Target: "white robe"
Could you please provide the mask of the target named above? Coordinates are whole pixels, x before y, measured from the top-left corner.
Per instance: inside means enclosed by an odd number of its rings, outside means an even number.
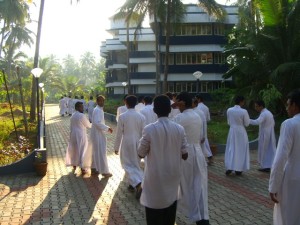
[[[59,114],[62,115],[64,115],[66,111],[67,107],[67,104],[65,98],[63,98],[59,100],[59,106],[60,110]]]
[[[93,111],[95,107],[95,102],[93,100],[89,100],[87,104],[88,117],[91,122],[92,120]]]
[[[274,221],[274,225],[300,225],[300,215],[299,211],[300,207],[300,114],[296,114],[293,118],[285,120],[281,125],[279,141],[271,171],[269,183],[269,192],[273,193],[277,193],[279,203],[274,205],[274,218],[278,219]],[[282,220],[279,219],[281,214]]]
[[[72,115],[74,111],[74,108],[73,99],[71,98],[68,99],[68,104],[67,113],[70,115]]]
[[[227,139],[226,147],[225,152],[225,166],[226,170],[242,171],[246,171],[250,169],[250,162],[249,145],[248,136],[245,128],[250,124],[250,119],[247,111],[239,106],[240,105],[235,105],[227,110],[227,120],[230,127]]]
[[[109,173],[109,169],[107,159],[106,153],[107,149],[107,143],[106,145],[107,139],[105,133],[109,130],[109,126],[105,125],[104,115],[103,108],[98,106],[96,106],[94,110],[93,109],[91,135],[90,133],[91,138],[93,157],[92,164],[92,168],[95,168],[100,174]]]
[[[121,114],[118,120],[116,138],[114,147],[115,151],[120,149],[120,159],[122,167],[125,171],[125,174],[128,179],[129,184],[134,187],[142,182],[143,172],[140,167],[140,160],[137,153],[138,144],[142,134],[142,131],[145,125],[145,119],[143,115],[135,111],[134,107],[133,109],[129,109],[125,112]]]
[[[90,122],[88,120],[84,114],[77,111],[75,111],[75,112],[70,119],[70,138],[66,152],[66,156],[65,160],[66,166],[79,166],[83,169],[87,169],[91,167],[91,161],[92,155],[90,150],[88,147],[88,141],[87,132],[86,128],[90,128],[91,126]]]
[[[256,120],[250,120],[250,124],[253,125],[259,125],[258,147],[258,163],[260,164],[261,168],[271,168],[273,161],[276,149],[276,142],[274,129],[275,123],[273,116],[271,112],[265,108],[261,111],[261,112],[259,116]]]
[[[202,121],[202,134],[201,141],[204,137],[204,141],[205,142],[201,143],[200,142],[203,153],[206,157],[211,157],[212,155],[212,154],[208,140],[207,135],[207,123],[205,115],[202,110],[201,110],[197,107],[193,108],[193,109],[200,117]]]
[[[199,103],[197,107],[202,111],[204,112],[206,119],[207,124],[211,119],[210,116],[209,108],[202,102],[200,103]]]
[[[143,136],[140,141],[138,149],[138,154],[143,157],[146,156],[145,161],[144,178],[142,184],[143,191],[140,200],[141,204],[149,208],[158,209],[166,208],[173,204],[178,199],[178,195],[180,182],[180,178],[182,171],[182,154],[187,153],[187,142],[185,133],[183,127],[167,118],[168,117],[160,117],[157,122],[151,124],[145,127],[143,131]]]
[[[144,114],[145,120],[145,125],[147,125],[151,123],[153,123],[157,121],[157,115],[153,110],[153,106],[151,105],[146,105],[140,112],[143,116]]]
[[[135,107],[135,109],[138,113],[139,112],[146,106],[142,103],[138,103]]]
[[[122,106],[121,106],[117,108],[116,122],[117,121],[118,123],[119,116],[123,113],[127,111],[127,109],[126,105]]]
[[[200,117],[191,109],[188,109],[177,115],[173,120],[185,128],[186,135],[188,144],[189,144],[188,151],[188,159],[182,162],[183,172],[181,178],[181,182],[182,198],[178,202],[178,210],[182,212],[192,221],[207,220],[209,219],[208,206],[208,189],[207,166],[205,158],[200,145],[200,138],[202,135],[202,122]]]

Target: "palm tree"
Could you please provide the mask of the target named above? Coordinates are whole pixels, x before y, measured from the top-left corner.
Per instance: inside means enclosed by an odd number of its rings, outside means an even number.
[[[91,83],[91,78],[93,77],[93,73],[92,75],[96,62],[95,61],[95,56],[90,52],[86,52],[81,56],[80,61],[81,73],[84,79],[84,85],[88,85],[86,84]]]

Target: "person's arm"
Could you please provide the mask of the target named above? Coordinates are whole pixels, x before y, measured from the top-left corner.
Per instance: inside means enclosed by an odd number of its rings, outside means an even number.
[[[277,193],[280,188],[281,187],[284,175],[284,169],[293,145],[293,135],[294,131],[293,131],[291,126],[285,122],[283,122],[281,126],[280,133],[280,135],[276,152],[274,160],[272,165],[269,183],[269,190],[270,196],[272,201],[277,202],[278,204]]]
[[[181,130],[182,136],[181,134],[182,139],[181,142],[181,157],[184,161],[185,160],[188,158],[188,145],[186,136],[183,126],[182,128],[182,132]]]
[[[250,125],[259,125],[265,120],[265,116],[264,113],[261,113],[258,118],[254,120],[252,119],[250,119]]]
[[[149,126],[148,129],[143,129],[142,136],[142,138],[140,139],[137,152],[138,152],[138,156],[141,158],[143,158],[149,153],[150,149],[150,145],[151,141],[149,133]]]
[[[245,111],[244,114],[244,120],[243,118],[244,122],[244,126],[247,127],[249,126],[250,122],[250,118],[248,113],[246,109]]]
[[[110,127],[106,125],[102,122],[103,117],[104,119],[103,111],[102,111],[98,109],[99,110],[94,110],[93,115],[93,126],[95,126],[97,130],[102,131],[109,131],[109,129]]]

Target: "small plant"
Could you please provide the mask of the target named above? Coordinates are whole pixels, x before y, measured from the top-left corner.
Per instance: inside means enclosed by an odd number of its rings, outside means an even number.
[[[35,154],[35,163],[45,163],[46,161],[42,153],[43,152],[36,151]]]

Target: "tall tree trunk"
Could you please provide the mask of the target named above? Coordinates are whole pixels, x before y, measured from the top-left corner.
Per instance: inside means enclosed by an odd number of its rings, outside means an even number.
[[[165,28],[166,32],[165,51],[165,62],[164,71],[163,88],[163,93],[165,93],[167,92],[167,88],[168,84],[167,83],[168,79],[168,75],[169,59],[168,61],[169,56],[170,34],[170,27],[171,9],[171,0],[168,0],[167,3],[167,15]]]
[[[24,122],[25,130],[26,137],[28,137],[28,124],[27,120],[26,111],[24,100],[23,93],[22,84],[20,76],[20,67],[17,66],[16,69],[19,85],[19,88],[21,100],[22,109],[23,117]]]
[[[1,59],[2,50],[2,46],[3,46],[5,31],[6,21],[4,18],[4,23],[3,24],[1,37],[0,50],[0,57]]]
[[[155,3],[154,15],[155,31],[155,46],[156,64],[156,95],[160,94],[160,60],[159,43],[159,36],[160,32],[159,25],[157,19],[157,0]]]
[[[129,60],[130,54],[130,40],[129,36],[130,38],[129,31],[129,21],[127,21],[126,28],[126,36],[127,52],[127,80],[128,94],[133,94],[132,92],[130,76],[130,64]],[[126,88],[125,86],[124,88]]]
[[[33,68],[37,68],[38,66],[39,50],[41,33],[42,23],[44,7],[45,0],[41,0],[40,6],[39,17],[37,33],[36,38],[36,46],[35,51]],[[33,121],[35,120],[36,114],[36,94],[38,90],[37,91],[36,84],[36,80],[34,76],[32,79],[32,90],[31,95],[30,114],[30,120]]]

